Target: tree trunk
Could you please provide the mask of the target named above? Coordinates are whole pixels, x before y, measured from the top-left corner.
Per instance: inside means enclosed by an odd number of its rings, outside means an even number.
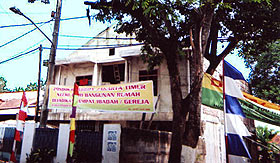
[[[169,163],[180,163],[181,159],[182,143],[183,139],[183,135],[185,130],[186,116],[184,116],[178,112],[173,112],[173,118],[172,131],[172,135],[170,151],[169,156]]]
[[[196,66],[195,69],[196,71],[192,74],[194,75],[194,79],[190,93],[184,101],[183,104],[185,105],[182,107],[188,108],[188,110],[189,114],[187,123],[185,127],[184,142],[182,143],[193,148],[196,148],[200,134],[201,134],[201,124],[200,126],[201,118],[201,93],[202,81],[203,73],[202,66],[203,64],[202,55],[198,49],[196,52],[195,50],[193,55],[197,55],[196,62],[198,64],[193,64]]]
[[[215,60],[209,60],[210,64],[206,72],[207,73],[211,75],[213,75],[215,71],[215,70],[221,61],[220,58],[219,60],[217,56]]]
[[[167,59],[167,67],[169,72],[170,78],[171,93],[172,103],[173,116],[172,133],[171,145],[170,149],[169,158],[169,163],[180,163],[182,147],[182,140],[185,128],[186,116],[186,111],[182,106],[182,96],[180,79],[178,67],[178,61],[176,53],[176,51],[169,50],[168,55],[166,51],[165,55]]]
[[[211,4],[208,4],[203,7],[202,12],[197,14],[197,22],[194,26],[190,31],[190,36],[192,46],[193,54],[191,58],[191,73],[192,77],[191,84],[191,88],[190,92],[188,96],[184,101],[185,108],[188,104],[189,111],[189,115],[187,123],[185,127],[184,144],[193,148],[196,148],[199,138],[201,134],[201,96],[203,72],[203,54],[205,53],[208,37],[209,39],[210,32],[214,11]],[[192,35],[192,30],[194,31],[194,35]]]

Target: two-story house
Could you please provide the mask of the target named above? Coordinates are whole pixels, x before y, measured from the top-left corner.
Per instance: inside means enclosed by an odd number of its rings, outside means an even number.
[[[55,85],[73,86],[76,81],[80,85],[89,85],[93,86],[114,84],[136,82],[146,80],[153,80],[154,103],[156,111],[155,113],[125,112],[100,112],[93,109],[89,110],[78,109],[76,117],[77,127],[86,126],[97,131],[101,130],[104,123],[119,123],[124,127],[138,127],[141,125],[144,129],[148,127],[148,122],[152,121],[151,129],[155,129],[167,131],[171,131],[172,123],[172,106],[169,75],[166,62],[164,61],[152,71],[147,71],[147,65],[141,58],[141,50],[142,44],[136,41],[134,36],[128,36],[125,34],[118,34],[114,31],[113,27],[109,27],[95,37],[88,41],[84,46],[70,54],[66,59],[56,61],[55,72]],[[223,115],[221,111],[202,106],[202,117],[204,133],[201,137],[202,146],[200,146],[202,155],[208,160],[215,160],[215,162],[223,162],[225,157],[224,150],[223,123]],[[182,58],[179,68],[181,79],[181,87],[184,98],[190,89],[189,83],[190,69],[185,66],[189,62],[184,58]],[[69,121],[69,117],[71,113],[71,109],[50,109],[48,117],[48,123],[56,124],[64,121]],[[185,51],[190,54],[190,49]],[[204,66],[207,68],[207,62]]]

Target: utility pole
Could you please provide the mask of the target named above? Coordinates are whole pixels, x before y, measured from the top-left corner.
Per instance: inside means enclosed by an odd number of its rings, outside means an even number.
[[[38,118],[39,106],[40,97],[41,81],[41,68],[42,52],[43,48],[42,50],[42,43],[39,48],[39,64],[38,69],[39,67],[38,74],[38,83],[37,98],[37,102],[35,114],[35,118],[34,119],[36,124],[38,122]]]
[[[46,127],[48,115],[48,106],[49,92],[49,88],[50,84],[54,84],[54,75],[55,63],[56,51],[57,47],[59,30],[61,13],[62,4],[62,0],[57,0],[56,10],[55,17],[55,21],[53,33],[53,41],[52,39],[53,45],[52,43],[49,57],[48,68],[47,78],[46,87],[43,104],[42,106],[40,118],[40,127]]]

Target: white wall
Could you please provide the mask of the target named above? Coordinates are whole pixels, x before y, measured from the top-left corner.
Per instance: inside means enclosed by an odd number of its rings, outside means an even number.
[[[35,133],[35,129],[36,125],[34,122],[27,122],[29,121],[25,122],[25,126],[23,138],[22,145],[20,160],[21,163],[25,163],[26,162],[27,154],[28,156],[31,152],[33,141],[33,137]]]
[[[133,46],[129,47],[116,48],[116,52],[114,56],[109,56],[109,49],[85,50],[76,51],[70,55],[65,61],[58,62],[61,67],[60,72],[56,72],[56,75],[60,75],[60,77],[55,77],[61,82],[55,84],[66,85],[73,85],[76,77],[77,76],[93,75],[93,85],[97,85],[101,83],[101,69],[102,65],[106,65],[115,64],[120,62],[125,63],[125,60],[129,60],[130,65],[129,76],[128,81],[133,82],[139,81],[139,70],[147,70],[147,64],[144,64],[139,55],[141,46]],[[168,113],[172,112],[172,105],[169,74],[167,69],[167,65],[164,60],[161,65],[157,67],[158,71],[158,93],[160,96],[157,112]],[[179,63],[179,70],[181,78],[181,86],[183,94],[183,98],[187,96],[189,89],[189,85],[188,78],[189,74],[186,66],[187,62],[183,58]],[[134,39],[127,40],[109,39],[91,39],[84,47],[92,45],[100,45],[132,44],[139,43]],[[124,34],[119,34],[115,33],[113,28],[109,28],[109,29],[99,34],[98,37],[123,38],[128,37],[135,38],[135,36],[127,36]],[[94,70],[95,64],[98,64],[99,70]],[[129,56],[131,57],[125,58],[121,58]],[[98,75],[93,73],[98,72]],[[64,62],[66,64],[61,64]]]
[[[103,139],[102,154],[103,160],[102,158],[102,163],[118,163],[119,161],[120,142],[121,131],[121,127],[120,124],[104,124],[103,133]]]
[[[202,115],[201,117],[204,130],[204,132],[203,137],[205,141],[206,151],[206,155],[205,157],[206,163],[224,163],[226,160],[225,146],[224,125],[224,120],[223,111],[215,109],[202,105]]]

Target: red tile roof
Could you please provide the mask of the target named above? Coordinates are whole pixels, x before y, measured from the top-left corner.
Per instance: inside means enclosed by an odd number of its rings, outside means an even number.
[[[0,110],[7,109],[18,109],[20,106],[22,96],[22,92],[10,92],[6,93],[0,93]],[[26,95],[28,102],[29,107],[33,107],[36,106],[37,100],[37,91],[28,91],[27,90]],[[40,99],[41,101],[41,98]]]

